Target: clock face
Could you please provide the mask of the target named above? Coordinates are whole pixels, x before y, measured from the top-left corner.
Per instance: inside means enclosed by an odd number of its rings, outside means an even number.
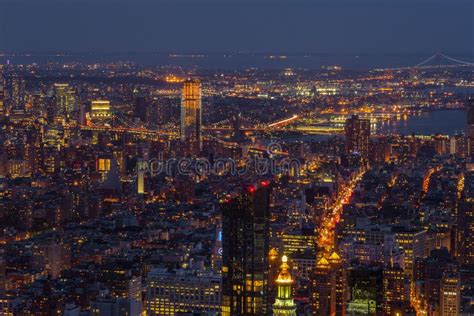
[[[222,256],[223,251],[222,247],[217,249],[219,250],[217,252],[219,253],[217,254]]]

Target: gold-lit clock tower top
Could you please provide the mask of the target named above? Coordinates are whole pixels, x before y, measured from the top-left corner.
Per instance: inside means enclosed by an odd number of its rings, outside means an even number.
[[[292,286],[294,281],[289,271],[288,258],[284,255],[282,258],[282,264],[280,267],[281,270],[276,280],[277,288],[277,296],[274,304],[273,305],[273,315],[285,315],[296,316],[296,305],[294,302],[292,294]]]

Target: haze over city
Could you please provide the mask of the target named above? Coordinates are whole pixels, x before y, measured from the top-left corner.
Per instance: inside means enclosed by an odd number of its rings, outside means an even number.
[[[339,0],[299,0],[295,1],[275,0],[240,1],[236,0],[180,0],[176,1],[162,0],[100,0],[96,1],[82,0],[55,1],[51,0],[21,1],[1,0],[0,4],[1,22],[0,49],[21,52],[27,51],[46,52],[50,51],[83,52],[231,52],[237,51],[285,53],[392,54],[409,53],[428,54],[438,52],[472,55],[474,36],[473,6],[472,1],[462,0],[407,1]]]

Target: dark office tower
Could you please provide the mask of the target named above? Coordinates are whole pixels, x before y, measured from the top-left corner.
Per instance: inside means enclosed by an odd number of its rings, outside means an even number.
[[[464,264],[474,264],[474,173],[471,172],[466,174],[464,182],[464,187],[462,195],[462,199],[458,208],[457,221],[458,230],[457,237],[457,255],[460,262]]]
[[[361,119],[356,115],[352,115],[352,117],[347,119],[345,123],[346,149],[346,154],[349,155],[358,153],[362,158],[367,159],[369,155],[370,126],[370,120],[366,119]]]
[[[468,151],[467,154],[471,157],[474,153],[474,99],[469,99],[467,104],[468,108],[467,115],[467,126],[466,130],[467,138],[467,147]]]
[[[148,122],[148,108],[147,99],[145,95],[141,92],[139,90],[135,89],[133,93],[133,100],[134,116],[140,119],[141,122],[146,123]]]
[[[270,311],[267,295],[268,291],[268,276],[269,264],[268,260],[269,248],[269,222],[270,186],[266,181],[258,185],[248,185],[236,196],[224,202],[222,206],[222,244],[223,248],[222,265],[222,316],[251,315],[268,315]]]
[[[181,141],[186,144],[195,152],[202,150],[201,129],[201,82],[197,79],[185,81],[183,85],[181,104],[181,127],[180,131]]]

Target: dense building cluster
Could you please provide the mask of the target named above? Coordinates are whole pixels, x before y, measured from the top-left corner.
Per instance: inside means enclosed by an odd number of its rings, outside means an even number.
[[[474,314],[474,105],[465,94],[450,92],[472,81],[472,74],[462,69],[439,70],[350,72],[334,66],[317,71],[286,69],[278,72],[253,69],[226,72],[137,66],[129,63],[97,64],[0,65],[0,315],[39,316],[226,315],[400,315],[465,316]],[[441,109],[460,111],[467,107],[467,121],[456,133],[402,133],[392,130],[401,123]]]

